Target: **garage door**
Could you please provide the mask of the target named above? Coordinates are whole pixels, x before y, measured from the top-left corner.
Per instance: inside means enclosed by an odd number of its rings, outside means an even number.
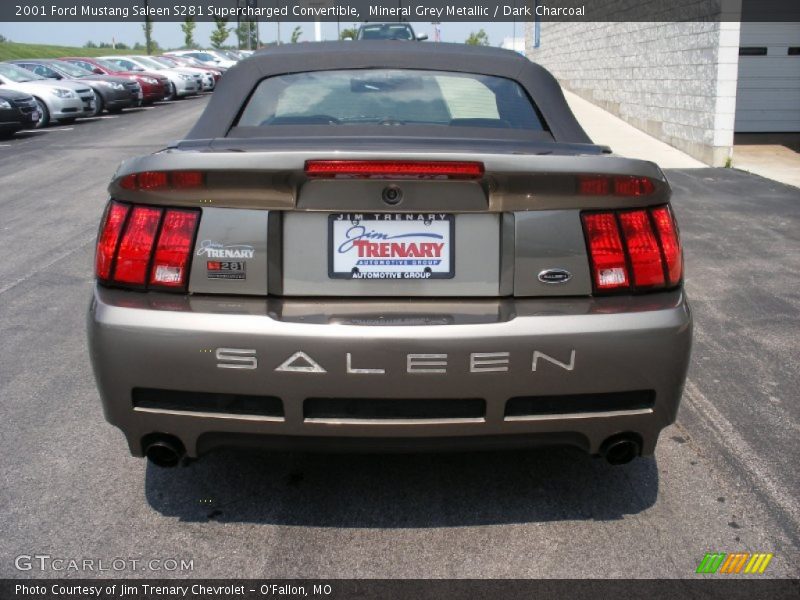
[[[800,23],[753,23],[743,22],[741,26],[735,132],[800,132]]]

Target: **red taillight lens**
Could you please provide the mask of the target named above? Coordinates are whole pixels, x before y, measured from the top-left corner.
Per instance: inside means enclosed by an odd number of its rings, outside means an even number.
[[[159,190],[199,188],[204,186],[205,182],[205,174],[201,171],[144,171],[146,172],[133,173],[122,177],[119,181],[119,186],[124,189],[129,190],[141,190],[146,191]]]
[[[142,285],[146,284],[148,267],[157,229],[162,213],[162,209],[140,206],[136,206],[132,210],[128,223],[119,248],[114,275],[114,282]]]
[[[185,286],[186,281],[188,264],[198,220],[198,213],[194,211],[172,210],[167,210],[156,246],[155,255],[150,277],[150,284],[155,285],[176,288]]]
[[[204,186],[204,174],[200,171],[173,171],[170,175],[170,180],[172,187],[177,189],[194,188],[198,188]]]
[[[661,252],[650,222],[646,209],[629,212],[623,212],[619,215],[626,246],[630,258],[633,275],[633,284],[637,287],[644,287],[663,286],[665,280]]]
[[[167,186],[168,182],[168,177],[166,172],[142,172],[137,175],[136,180],[136,185],[138,189],[145,190],[163,188]]]
[[[609,290],[629,287],[629,280],[623,247],[614,213],[590,213],[582,216],[592,262],[595,287],[599,290]]]
[[[610,192],[610,180],[608,177],[600,176],[596,177],[590,176],[581,176],[579,179],[579,193],[583,195],[608,195]]]
[[[125,219],[129,210],[129,206],[112,201],[109,205],[98,237],[95,260],[95,270],[97,278],[105,280],[109,278],[115,253]]]
[[[148,206],[128,205],[112,200],[109,204],[98,238],[96,258],[96,273],[99,280],[107,283],[178,290],[185,289],[188,281],[188,270],[201,211],[189,209],[166,209]]]
[[[655,185],[652,180],[646,177],[630,176],[621,176],[585,175],[578,177],[578,193],[582,195],[603,195],[630,196],[639,196],[652,194],[655,190]]]
[[[436,161],[386,161],[312,160],[305,163],[306,176],[318,178],[398,178],[421,179],[480,179],[484,173],[484,164],[479,162]]]
[[[614,178],[614,194],[620,196],[638,196],[651,194],[655,191],[655,187],[653,183],[650,179],[645,177],[625,176],[618,176]]]
[[[677,285],[682,279],[682,253],[675,223],[668,205],[657,208],[584,213],[582,217],[591,263],[595,291],[662,289]]]
[[[676,224],[670,210],[666,205],[652,210],[653,219],[657,230],[667,265],[667,272],[670,285],[675,285],[682,279],[682,252]]]

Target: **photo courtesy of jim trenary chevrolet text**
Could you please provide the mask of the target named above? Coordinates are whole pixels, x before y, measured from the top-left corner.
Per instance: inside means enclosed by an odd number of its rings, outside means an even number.
[[[700,598],[746,600],[797,598],[800,588],[800,183],[800,3],[774,0],[14,0],[0,3],[0,378],[0,600],[359,599]]]

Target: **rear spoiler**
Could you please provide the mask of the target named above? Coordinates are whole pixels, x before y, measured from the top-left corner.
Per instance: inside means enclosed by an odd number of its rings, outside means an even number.
[[[398,184],[430,199],[431,205],[424,210],[447,210],[455,212],[498,212],[555,209],[601,209],[664,204],[670,197],[670,188],[663,173],[655,163],[601,153],[596,150],[594,154],[505,154],[481,152],[335,151],[321,147],[298,150],[237,152],[189,151],[167,151],[128,160],[120,166],[109,187],[110,195],[116,199],[174,206],[204,206],[282,210],[331,210],[331,198],[336,198],[335,210],[364,210],[364,201],[355,201],[358,196],[372,195],[373,187],[379,193],[393,177],[377,176],[356,181],[351,177],[318,179],[306,171],[308,161],[348,161],[362,163],[372,161],[413,163],[481,163],[483,175],[467,180],[452,180],[445,178],[398,178]],[[419,211],[422,205],[398,206],[392,210]],[[458,200],[459,193],[474,200],[461,204]]]

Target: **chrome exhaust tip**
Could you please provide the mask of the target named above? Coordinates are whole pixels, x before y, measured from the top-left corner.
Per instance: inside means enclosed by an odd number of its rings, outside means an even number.
[[[601,455],[605,457],[609,464],[616,465],[621,465],[629,463],[635,458],[641,455],[641,443],[637,436],[630,434],[622,434],[608,438],[601,447]]]

